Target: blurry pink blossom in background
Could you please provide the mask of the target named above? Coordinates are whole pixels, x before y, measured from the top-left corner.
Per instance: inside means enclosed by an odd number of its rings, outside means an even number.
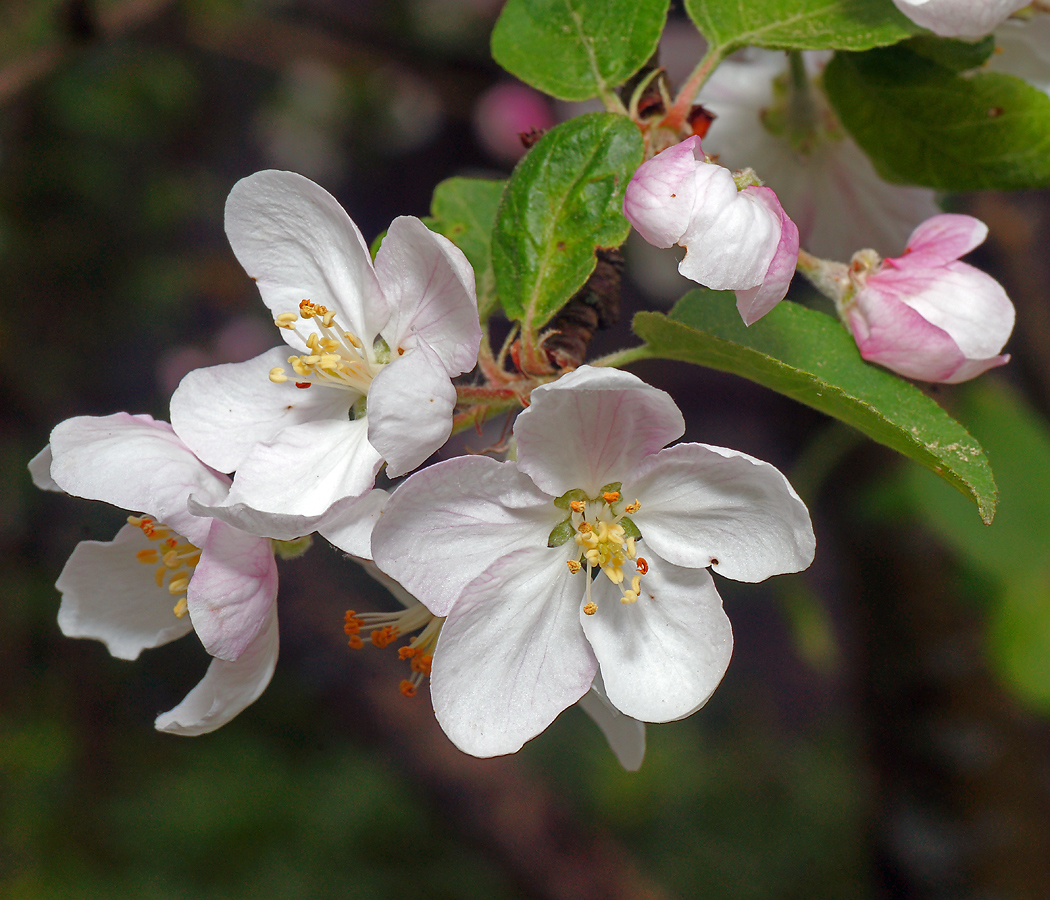
[[[513,164],[527,151],[519,135],[533,130],[542,131],[548,130],[555,124],[554,115],[549,102],[542,94],[519,82],[504,81],[489,88],[480,95],[475,105],[472,116],[473,125],[479,144],[493,158],[503,164]]]

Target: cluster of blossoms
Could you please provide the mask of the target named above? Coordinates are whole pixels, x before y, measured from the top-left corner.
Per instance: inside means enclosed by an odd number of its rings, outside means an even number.
[[[686,425],[671,397],[621,370],[583,365],[561,371],[521,372],[513,394],[526,407],[514,422],[511,459],[463,455],[419,469],[448,439],[466,387],[453,381],[475,369],[483,339],[471,265],[455,245],[410,216],[392,222],[373,260],[358,228],[328,192],[301,176],[267,170],[238,182],[227,201],[225,227],[234,253],[257,287],[285,343],[250,360],[191,371],[171,397],[171,424],[125,413],[62,422],[30,467],[37,486],[118,506],[129,516],[113,541],[78,544],[56,584],[63,597],[58,622],[66,635],[101,639],[114,656],[127,659],[193,631],[213,659],[205,677],[176,708],[157,717],[159,730],[196,735],[223,725],[259,697],[273,674],[278,652],[276,557],[304,552],[315,532],[360,562],[402,605],[396,612],[346,612],[344,627],[351,647],[394,645],[410,670],[401,692],[413,697],[428,676],[436,718],[455,745],[479,757],[514,752],[574,703],[592,715],[627,769],[641,765],[645,724],[687,717],[707,702],[728,667],[734,638],[711,573],[748,583],[807,568],[816,544],[807,508],[778,469],[735,450],[679,441]],[[682,274],[706,287],[735,291],[740,317],[750,327],[786,296],[796,268],[832,299],[864,358],[921,381],[960,382],[1007,361],[1001,351],[1013,328],[1014,310],[1000,284],[959,259],[983,241],[988,229],[968,215],[928,215],[933,195],[882,193],[874,209],[903,196],[909,205],[882,237],[921,212],[901,257],[881,259],[873,249],[858,249],[849,263],[818,258],[800,247],[800,231],[776,194],[750,169],[731,170],[707,154],[696,134],[643,162],[627,187],[622,211],[642,237],[659,247],[683,246]],[[1018,3],[989,4],[956,34],[995,27]],[[930,28],[945,20],[937,0],[894,2]],[[382,469],[390,480],[409,476],[390,491],[375,487]],[[821,232],[806,220],[802,240]],[[859,192],[874,174],[850,182]]]

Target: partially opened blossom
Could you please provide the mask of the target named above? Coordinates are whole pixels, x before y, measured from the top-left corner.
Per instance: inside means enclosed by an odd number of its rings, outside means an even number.
[[[62,597],[58,623],[66,636],[99,639],[118,658],[135,660],[143,649],[159,646],[195,630],[213,659],[205,676],[180,705],[156,719],[157,729],[182,734],[200,734],[220,727],[257,699],[271,679],[278,653],[277,572],[270,540],[249,535],[217,520],[193,516],[186,508],[191,493],[205,501],[219,504],[229,489],[230,479],[206,466],[181,442],[167,423],[121,413],[100,418],[82,417],[66,420],[52,431],[50,443],[29,465],[37,486],[93,500],[101,500],[133,512],[112,541],[84,541],[78,544],[56,583]]]
[[[978,220],[966,215],[943,214],[930,219],[914,231],[901,258],[885,259],[876,268],[859,253],[850,272],[856,290],[841,308],[863,358],[880,364],[904,376],[924,381],[952,383],[966,381],[1009,360],[1001,351],[1013,329],[1016,311],[1001,285],[988,275],[958,259],[983,242],[988,228]]]
[[[530,406],[516,420],[517,462],[499,462],[479,456],[446,460],[413,475],[394,492],[371,538],[375,562],[445,622],[434,654],[431,687],[436,716],[450,738],[465,751],[485,757],[514,751],[590,690],[599,669],[609,703],[624,715],[641,721],[664,722],[687,716],[705,703],[721,679],[731,656],[732,634],[708,568],[734,579],[752,581],[805,568],[813,557],[814,539],[806,508],[777,469],[736,451],[694,443],[660,449],[683,434],[685,422],[671,398],[626,372],[583,367],[532,392]]]
[[[639,167],[627,187],[622,212],[647,242],[665,249],[677,244],[688,251],[678,268],[684,276],[713,289],[735,290],[742,319],[749,325],[761,317],[785,296],[795,270],[799,247],[797,227],[784,212],[773,190],[750,184],[739,191],[731,171],[706,159],[699,137],[694,136],[659,153]]]
[[[749,48],[743,56],[721,63],[698,95],[698,101],[717,116],[704,140],[704,149],[729,168],[753,167],[776,194],[784,209],[798,227],[801,246],[820,257],[845,260],[860,248],[873,248],[883,255],[896,251],[919,223],[940,212],[931,189],[890,183],[880,178],[870,160],[839,123],[822,89],[820,76],[829,54],[810,52],[802,54],[808,77],[805,99],[792,103],[791,90],[799,90],[788,78],[788,59],[785,53]]]
[[[261,535],[287,540],[318,529],[324,534],[346,522],[356,503],[367,496],[384,461],[391,476],[406,474],[441,446],[450,434],[457,392],[450,379],[474,367],[481,337],[472,268],[452,243],[409,216],[394,219],[373,264],[358,228],[330,194],[307,179],[289,172],[263,171],[237,182],[226,204],[226,230],[235,255],[255,282],[287,345],[244,362],[197,370],[186,376],[171,400],[172,422],[177,433],[205,463],[222,472],[238,472],[232,490],[221,502],[208,505],[197,497],[195,510]]]
[[[901,12],[915,23],[943,37],[978,38],[988,34],[1013,13],[1029,5],[1032,0],[894,0],[894,3]]]

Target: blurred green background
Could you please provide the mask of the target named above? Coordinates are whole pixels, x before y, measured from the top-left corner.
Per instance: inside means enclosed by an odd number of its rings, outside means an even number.
[[[674,395],[686,412],[690,439],[737,447],[792,471],[817,525],[818,561],[809,573],[755,586],[719,581],[737,637],[734,663],[710,705],[688,721],[650,728],[648,755],[640,773],[623,773],[590,720],[573,708],[515,758],[472,760],[453,749],[435,724],[425,692],[411,701],[398,694],[399,665],[375,649],[350,653],[341,630],[343,610],[394,606],[356,566],[323,545],[281,568],[282,661],[265,696],[219,733],[189,740],[153,732],[153,716],[175,705],[202,675],[208,659],[192,636],[127,663],[110,659],[101,644],[64,639],[56,626],[58,573],[77,540],[110,538],[120,513],[32,488],[24,466],[63,417],[127,410],[166,417],[168,396],[190,367],[247,358],[278,342],[261,303],[227,247],[222,228],[223,200],[235,180],[267,166],[297,170],[334,192],[370,241],[397,214],[426,215],[433,186],[453,174],[505,176],[521,151],[516,132],[548,127],[564,112],[499,72],[486,51],[499,0],[7,0],[0,9],[0,415],[0,896],[14,898],[404,898],[703,898],[1023,900],[1050,897],[1050,435],[1050,313],[1045,292],[1050,209],[1043,194],[954,198],[990,223],[994,242],[976,260],[1005,282],[1020,311],[1011,367],[972,386],[933,391],[986,446],[1003,492],[998,519],[986,529],[964,499],[929,475],[783,399],[727,375],[652,363],[637,372]],[[625,285],[623,322],[645,304],[645,271]],[[594,343],[597,353],[630,340],[623,325]]]

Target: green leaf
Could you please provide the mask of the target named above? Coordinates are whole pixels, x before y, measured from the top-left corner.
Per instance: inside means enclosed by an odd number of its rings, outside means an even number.
[[[894,449],[934,471],[976,502],[982,519],[990,523],[995,511],[997,492],[993,475],[980,444],[958,423],[913,385],[862,360],[850,335],[830,316],[784,301],[748,329],[742,324],[729,292],[693,291],[683,297],[668,316],[646,312],[635,315],[633,330],[649,344],[650,355],[686,361],[741,375],[845,422],[876,441]]]
[[[475,272],[479,313],[483,323],[495,308],[497,302],[491,254],[491,239],[497,212],[506,181],[471,178],[455,177],[442,182],[435,188],[431,204],[431,216],[424,220],[428,227],[452,241],[464,253]]]
[[[720,49],[723,56],[741,47],[750,46],[790,50],[819,49],[863,50],[899,42],[917,33],[920,29],[899,12],[889,0],[745,0],[685,0],[686,11],[711,46]]]
[[[621,210],[627,182],[642,160],[642,139],[637,127],[624,117],[605,113],[594,113],[569,120],[546,134],[517,166],[504,193],[493,234],[492,257],[498,296],[509,318],[522,320],[526,327],[538,328],[552,317],[585,282],[596,266],[595,248],[618,247],[626,238],[630,227]]]
[[[666,19],[669,0],[508,0],[493,31],[491,43],[493,58],[505,69],[527,83],[547,93],[564,100],[584,100],[595,96],[612,97],[612,89],[634,75],[655,53]]]
[[[824,70],[824,87],[843,125],[866,152],[883,178],[896,182],[924,185],[942,190],[1011,189],[1050,186],[1050,98],[1019,79],[999,73],[981,72],[965,76],[902,45],[858,54],[837,54]]]
[[[992,34],[975,43],[959,40],[941,38],[931,34],[923,34],[911,39],[904,44],[909,50],[944,67],[956,72],[964,72],[978,67],[986,61],[995,49],[995,40]]]

